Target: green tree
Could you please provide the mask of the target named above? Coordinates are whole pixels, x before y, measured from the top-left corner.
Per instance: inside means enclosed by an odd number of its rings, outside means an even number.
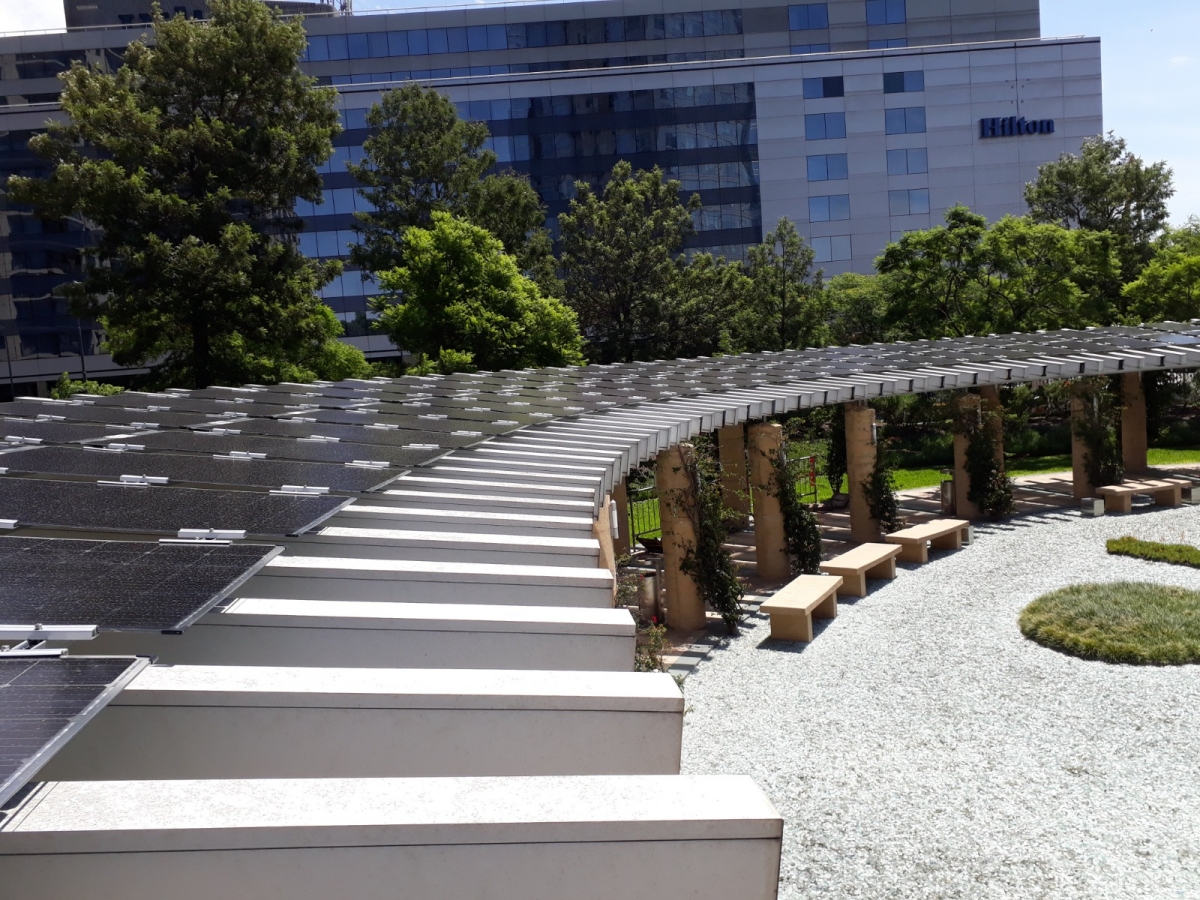
[[[748,293],[749,281],[740,262],[730,262],[707,253],[699,253],[682,268],[673,294],[664,305],[665,332],[660,354],[665,358],[709,356],[730,353],[734,348],[731,332],[731,320],[743,306]]]
[[[659,358],[670,337],[665,312],[677,296],[682,268],[677,258],[685,238],[693,231],[692,212],[700,208],[699,195],[693,195],[686,205],[680,201],[678,180],[664,181],[660,168],[634,173],[628,161],[618,161],[600,195],[583,182],[577,182],[577,197],[571,201],[570,211],[559,216],[561,235],[560,265],[567,299],[576,312],[588,345],[589,358],[604,363]]]
[[[97,245],[88,251],[83,280],[67,289],[75,315],[98,318],[107,335],[106,347],[120,365],[152,367],[152,383],[204,386],[268,379],[277,371],[308,372],[311,362],[323,359],[342,327],[315,293],[341,270],[337,262],[318,266],[301,255],[292,236],[302,225],[293,212],[295,198],[318,199],[321,185],[316,167],[331,155],[331,137],[338,131],[334,89],[320,89],[296,65],[306,40],[300,20],[285,21],[257,0],[210,0],[210,21],[164,20],[155,8],[154,46],[136,40],[128,46],[122,67],[113,75],[77,63],[63,75],[62,105],[68,119],[31,140],[31,147],[54,167],[49,179],[9,178],[10,200],[31,205],[42,218],[82,216],[101,229]]]
[[[888,309],[890,294],[889,280],[885,276],[854,273],[842,273],[831,278],[825,284],[825,307],[827,311],[829,339],[834,346],[862,345],[891,340],[892,329],[888,324]]]
[[[358,192],[374,206],[372,211],[355,213],[362,242],[351,249],[351,261],[365,271],[381,272],[404,264],[405,232],[409,227],[430,227],[434,211],[447,212],[481,226],[499,237],[507,252],[515,256],[523,270],[542,277],[552,276],[551,243],[544,227],[545,215],[540,199],[527,180],[511,171],[488,175],[498,158],[484,146],[490,134],[485,123],[461,120],[453,103],[438,90],[411,83],[384,93],[381,102],[372,106],[366,118],[374,133],[364,142],[365,161],[347,167],[363,187]]]
[[[1163,160],[1149,165],[1128,150],[1126,141],[1110,133],[1085,140],[1080,155],[1067,154],[1040,167],[1037,179],[1026,186],[1025,198],[1034,222],[1058,224],[1065,228],[1111,233],[1120,264],[1118,273],[1081,286],[1090,296],[1100,325],[1117,322],[1125,315],[1122,286],[1136,279],[1153,254],[1155,241],[1168,221],[1167,202],[1174,193],[1171,170]]]
[[[372,301],[380,315],[380,326],[398,347],[421,354],[442,373],[479,367],[490,370],[536,366],[558,366],[582,363],[581,342],[572,311],[556,299],[544,297],[535,283],[521,274],[513,257],[505,253],[500,241],[484,229],[441,211],[434,211],[430,228],[410,227],[406,233],[405,265],[380,274],[386,293]]]
[[[798,233],[793,223],[785,217],[780,219],[774,232],[769,232],[763,242],[748,249],[748,275],[750,282],[747,302],[734,323],[735,339],[740,348],[750,352],[817,346],[827,343],[827,335],[821,270],[814,271],[815,254]]]
[[[1200,218],[1192,217],[1186,225],[1168,230],[1157,244],[1155,254],[1138,278],[1123,289],[1129,305],[1128,312],[1130,323],[1153,322],[1165,320],[1186,321],[1200,316]]]

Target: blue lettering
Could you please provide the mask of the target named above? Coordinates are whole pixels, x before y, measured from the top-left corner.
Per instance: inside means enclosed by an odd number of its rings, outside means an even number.
[[[980,118],[980,138],[989,138],[1043,134],[1052,134],[1056,132],[1054,119],[1034,120],[1028,120],[1023,117],[1009,116],[1011,117]]]

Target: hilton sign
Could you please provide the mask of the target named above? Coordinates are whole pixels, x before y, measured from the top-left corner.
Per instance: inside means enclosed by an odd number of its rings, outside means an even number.
[[[1023,117],[1002,117],[1000,118],[984,118],[980,120],[980,138],[989,138],[1041,134],[1055,134],[1055,123],[1053,119],[1035,120],[1028,120]]]

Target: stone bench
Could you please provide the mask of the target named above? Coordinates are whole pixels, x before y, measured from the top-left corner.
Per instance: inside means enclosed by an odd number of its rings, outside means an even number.
[[[89,645],[89,652],[117,655],[134,654],[151,655],[166,663],[205,665],[524,669],[535,663],[539,669],[629,671],[633,668],[636,628],[627,609],[567,607],[241,598],[204,616],[181,635],[103,631]]]
[[[275,557],[246,583],[243,593],[251,596],[315,600],[336,599],[349,600],[559,606],[605,608],[613,606],[613,575],[606,569],[591,567],[540,566],[284,555]]]
[[[836,594],[843,583],[842,577],[830,575],[800,575],[760,605],[760,610],[770,615],[771,637],[782,640],[811,642],[813,638],[813,618],[835,619],[837,612]]]
[[[14,804],[0,826],[0,862],[6,896],[60,898],[71,896],[139,900],[288,897],[292,900],[462,900],[466,898],[520,898],[526,900],[624,900],[637,896],[687,897],[693,900],[773,900],[777,895],[783,819],[749,776],[673,776],[494,777],[490,778],[293,779],[42,783]]]
[[[679,774],[684,702],[675,680],[667,673],[492,670],[324,668],[153,665],[145,669],[41,769],[39,781],[248,778],[348,778],[495,775]]]
[[[969,541],[970,524],[967,520],[947,519],[936,519],[929,522],[907,528],[885,535],[884,542],[900,545],[899,559],[904,562],[917,563],[927,563],[929,548],[940,550],[957,550]]]
[[[834,558],[820,564],[820,570],[829,575],[842,576],[843,582],[837,593],[848,596],[863,597],[867,594],[866,582],[868,578],[893,580],[896,576],[896,557],[902,553],[902,546],[874,543],[867,543],[858,546]]]
[[[1155,505],[1177,507],[1182,506],[1184,489],[1192,487],[1192,482],[1182,480],[1164,479],[1126,482],[1118,485],[1110,485],[1097,488],[1096,492],[1104,501],[1105,512],[1128,513],[1132,511],[1132,498],[1137,495],[1149,495]]]

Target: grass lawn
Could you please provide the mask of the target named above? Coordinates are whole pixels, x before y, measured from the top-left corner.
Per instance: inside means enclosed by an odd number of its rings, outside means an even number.
[[[1027,606],[1020,615],[1019,626],[1026,637],[1052,649],[1086,659],[1138,665],[1176,665],[1200,662],[1200,592],[1175,587],[1133,582],[1117,582],[1106,584],[1080,584],[1043,595]]]
[[[1109,554],[1122,555],[1149,560],[1200,568],[1200,549],[1187,544],[1168,544],[1141,540],[1128,536],[1109,540],[1105,544]]]

